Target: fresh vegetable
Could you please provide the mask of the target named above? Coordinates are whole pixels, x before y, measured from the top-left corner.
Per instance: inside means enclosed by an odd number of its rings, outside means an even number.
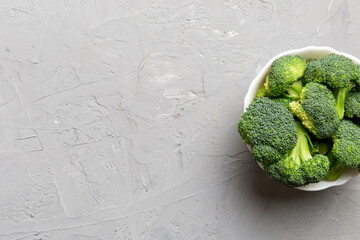
[[[255,155],[258,161],[262,161],[262,159],[267,159],[270,156],[277,155],[276,151],[280,154],[284,154],[296,145],[297,135],[295,122],[291,112],[283,107],[280,103],[276,103],[269,98],[265,97],[254,99],[248,108],[246,112],[242,114],[238,126],[238,130],[243,139],[244,142],[251,145],[256,149],[261,149],[261,151],[255,150],[259,153]]]
[[[240,117],[238,130],[245,143],[251,145],[251,153],[255,160],[263,164],[265,173],[269,178],[282,183],[289,187],[296,187],[318,182],[324,179],[335,181],[350,168],[360,168],[360,66],[343,56],[335,54],[330,54],[320,59],[307,61],[299,56],[283,56],[275,60],[271,66],[270,71],[265,80],[264,86],[259,89],[255,98],[244,113]]]
[[[360,126],[354,123],[350,120],[345,119],[341,121],[339,128],[333,137],[334,145],[331,152],[336,160],[342,165],[346,167],[353,168],[357,167],[360,163]]]
[[[323,83],[335,90],[334,91],[336,102],[336,108],[341,120],[344,116],[344,104],[347,93],[355,86],[356,81],[359,85],[360,80],[360,73],[358,65],[354,64],[350,59],[344,56],[335,54],[330,54],[318,60],[310,61],[309,65],[305,71],[304,76],[304,80],[306,83],[311,82]]]
[[[279,103],[285,108],[289,110],[290,110],[289,104],[293,101],[292,100],[285,98],[273,98],[272,100],[277,103]]]
[[[321,181],[325,176],[329,169],[330,163],[328,159],[325,155],[317,154],[312,157],[309,146],[310,144],[310,138],[306,130],[301,123],[297,121],[296,126],[298,137],[296,146],[287,154],[284,155],[282,159],[274,163],[269,164],[265,164],[264,170],[269,178],[273,179],[282,183],[289,187],[293,187],[302,186],[307,184]]]
[[[325,177],[328,180],[332,181],[336,181],[340,176],[346,172],[349,168],[344,166],[338,161],[334,158],[333,154],[331,152],[327,155],[330,162],[330,169],[327,173]]]
[[[257,91],[256,98],[264,97],[267,96],[267,92],[265,88],[266,87],[263,87],[261,88]]]
[[[358,92],[350,92],[346,97],[344,106],[345,108],[345,116],[351,118],[356,117],[360,118],[360,91],[356,91]]]
[[[290,103],[290,108],[291,112],[301,120],[304,126],[318,138],[331,138],[337,129],[340,122],[339,116],[336,111],[336,105],[334,97],[331,91],[325,86],[318,83],[311,82],[311,83],[306,84],[302,91],[300,98],[300,101]]]
[[[266,79],[264,86],[269,96],[279,97],[280,96],[286,97],[294,100],[299,99],[302,87],[302,83],[299,79],[303,76],[307,64],[304,58],[300,56],[294,56],[286,55],[288,56],[283,56],[275,60],[271,66],[269,74]]]

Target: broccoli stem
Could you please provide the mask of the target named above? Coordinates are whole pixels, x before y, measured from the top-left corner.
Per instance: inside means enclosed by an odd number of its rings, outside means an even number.
[[[341,88],[335,89],[334,93],[336,101],[336,109],[339,116],[340,120],[344,118],[344,109],[345,99],[347,94],[355,85],[353,82],[351,85],[345,88]]]
[[[334,158],[332,153],[331,152],[328,154],[328,158],[331,164],[330,170],[328,172],[325,177],[329,180],[332,181],[336,181],[340,176],[346,172],[349,168],[346,167],[342,165],[337,161]]]
[[[323,155],[325,155],[331,150],[332,146],[333,145],[329,142],[320,142],[319,145],[319,153]]]
[[[302,81],[300,80],[295,82],[291,85],[291,86],[289,90],[287,90],[287,93],[282,94],[287,98],[295,101],[300,99],[300,95],[303,87]]]
[[[300,122],[296,122],[296,127],[298,135],[298,139],[295,148],[291,151],[290,155],[298,165],[307,160],[312,158],[311,151],[310,153],[309,143],[308,141],[309,137],[307,132]]]
[[[343,166],[339,163],[337,162],[329,171],[325,176],[326,178],[327,179],[331,181],[335,181],[348,170],[348,168]]]
[[[309,146],[308,138],[308,134],[305,128],[299,123],[300,124],[297,124],[298,131],[298,135],[299,135],[298,139],[300,146],[300,157],[302,161],[305,161],[312,158],[312,157]]]
[[[296,146],[292,149],[290,153],[290,157],[293,159],[296,164],[300,165],[301,163],[300,154],[299,154],[300,152],[300,148],[299,139],[298,137],[298,142]]]

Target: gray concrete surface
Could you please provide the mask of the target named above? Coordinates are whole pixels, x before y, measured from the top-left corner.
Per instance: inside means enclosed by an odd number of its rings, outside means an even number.
[[[304,192],[284,187],[267,179],[251,157],[237,132],[237,122],[243,106],[243,98],[252,79],[264,64],[274,55],[285,50],[312,45],[326,45],[360,57],[360,4],[354,0],[259,0],[142,0],[2,0],[0,11],[0,239],[43,240],[92,239],[151,240],[177,240],[308,239],[358,239],[360,219],[360,179],[354,179],[345,185],[319,192]]]

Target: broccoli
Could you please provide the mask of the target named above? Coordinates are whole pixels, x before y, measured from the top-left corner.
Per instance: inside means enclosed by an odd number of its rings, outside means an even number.
[[[322,154],[323,155],[327,155],[325,154],[329,153],[332,148],[332,144],[331,142],[323,141],[324,142],[320,142],[318,143],[319,149],[318,153]]]
[[[314,139],[310,139],[309,143],[309,147],[311,155],[315,155],[315,154],[319,153],[320,147],[320,146],[318,141]]]
[[[318,138],[331,138],[337,129],[340,123],[339,117],[336,111],[336,105],[334,97],[331,91],[321,84],[313,82],[309,82],[311,83],[306,84],[302,91],[300,98],[300,101],[294,101],[290,103],[290,111],[301,120],[303,125]]]
[[[255,160],[259,162],[263,162],[264,164],[268,164],[273,163],[278,161],[283,158],[282,157],[283,155],[279,153],[276,149],[272,147],[267,145],[263,145],[259,144],[252,147],[250,151],[251,155],[253,156]]]
[[[345,101],[345,116],[352,118],[355,116],[359,118],[360,118],[360,91],[358,92],[351,92],[348,94],[347,95]]]
[[[271,65],[269,74],[266,78],[264,86],[269,96],[275,96],[273,97],[283,96],[295,100],[299,99],[300,94],[302,86],[302,82],[299,80],[303,75],[306,68],[306,62],[304,58],[298,55],[294,56],[286,55],[288,56],[283,56],[275,60]]]
[[[346,88],[350,86],[352,81],[357,79],[357,72],[356,65],[352,61],[352,60],[344,56],[335,54],[329,54],[320,60],[324,71],[325,79],[326,84],[333,88]]]
[[[267,93],[265,87],[263,87],[259,89],[258,90],[256,94],[256,98],[265,97],[267,96]]]
[[[309,146],[311,154],[313,155],[317,153],[324,155],[325,155],[331,150],[332,146],[332,142],[328,141],[323,141],[325,140],[320,141],[314,137],[311,137],[309,141]]]
[[[240,117],[238,125],[238,130],[244,142],[254,147],[253,154],[258,148],[262,155],[258,158],[265,158],[269,155],[272,156],[277,154],[277,152],[282,155],[291,149],[296,145],[297,135],[295,122],[293,116],[290,111],[284,108],[280,103],[276,103],[269,98],[265,97],[255,98],[244,113]],[[266,149],[272,149],[268,152],[261,152]]]
[[[312,156],[310,150],[309,146],[310,142],[310,138],[307,130],[303,127],[301,123],[297,121],[296,126],[298,137],[296,146],[288,153],[284,155],[282,159],[274,163],[266,164],[264,165],[264,169],[268,177],[276,181],[282,182],[284,184],[289,187],[295,187],[302,186],[307,184],[321,181],[325,176],[329,169],[330,163],[327,157],[323,155],[319,154]]]
[[[348,94],[353,87],[355,87],[355,83],[349,83],[351,84],[347,87],[343,88],[338,88],[334,90],[334,93],[336,101],[336,109],[339,116],[340,120],[344,118],[345,108],[345,103],[347,94]]]
[[[279,103],[285,108],[289,110],[290,110],[289,105],[290,104],[292,100],[285,98],[273,98],[272,100],[277,103]]]
[[[269,178],[275,181],[280,182],[289,187],[297,187],[306,185],[307,183],[305,179],[304,172],[300,164],[302,164],[297,162],[291,157],[286,157],[273,164],[266,165],[265,163],[264,168],[264,170],[268,178]]]
[[[356,85],[355,89],[360,90],[360,65],[354,63],[355,71],[354,77],[356,84]]]
[[[345,167],[353,168],[358,166],[360,163],[360,126],[352,122],[351,120],[343,119],[341,122],[339,127],[335,134],[334,133],[333,140],[334,144],[331,152],[334,157],[339,163]]]
[[[238,130],[244,142],[251,145],[250,152],[256,161],[261,162],[268,177],[289,187],[296,187],[318,182],[325,178],[331,181],[337,180],[340,176],[350,168],[358,167],[360,172],[360,65],[353,63],[351,59],[341,55],[330,54],[322,58],[306,62],[302,56],[283,56],[275,60],[272,64],[263,86],[257,91],[256,96],[247,109],[240,117],[238,124]],[[345,116],[352,119],[343,119]]]
[[[325,77],[324,77],[322,68],[321,63],[319,60],[310,60],[308,63],[306,68],[304,72],[304,76],[303,79],[305,83],[313,82],[322,83],[324,82]]]
[[[349,86],[353,80],[357,81],[359,74],[359,69],[356,64],[353,63],[352,60],[344,56],[332,53],[318,60],[313,60],[309,61],[308,65],[304,73],[304,82],[306,83],[313,82],[324,83],[332,88],[345,88]]]
[[[335,54],[330,54],[318,60],[310,61],[304,73],[304,79],[305,83],[314,82],[323,83],[333,89],[336,101],[336,108],[340,119],[343,119],[344,115],[344,106],[345,98],[348,92],[357,84],[354,83],[360,83],[360,70],[359,66],[353,63],[352,60],[344,56]]]
[[[346,172],[349,168],[342,165],[336,160],[331,152],[327,155],[330,162],[330,169],[325,176],[325,178],[331,181],[336,181],[340,176]]]

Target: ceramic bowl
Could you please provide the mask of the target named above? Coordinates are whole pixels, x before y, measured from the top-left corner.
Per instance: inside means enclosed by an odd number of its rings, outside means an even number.
[[[303,57],[307,60],[312,59],[318,59],[323,57],[331,53],[334,53],[346,56],[346,57],[351,59],[355,64],[360,64],[360,60],[352,55],[338,51],[332,48],[328,47],[309,46],[304,48],[298,49],[289,50],[281,53],[277,55],[267,62],[265,66],[261,70],[251,83],[244,100],[244,112],[255,97],[258,89],[262,87],[269,72],[272,62],[276,59],[282,56],[287,55],[299,55]],[[355,169],[350,169],[341,176],[338,180],[334,181],[323,180],[317,183],[310,184],[296,188],[305,191],[317,191],[326,189],[330,187],[342,185],[344,184],[352,178],[358,175],[360,173]],[[260,162],[259,167],[264,168]],[[249,144],[248,146],[249,150],[251,147]]]

